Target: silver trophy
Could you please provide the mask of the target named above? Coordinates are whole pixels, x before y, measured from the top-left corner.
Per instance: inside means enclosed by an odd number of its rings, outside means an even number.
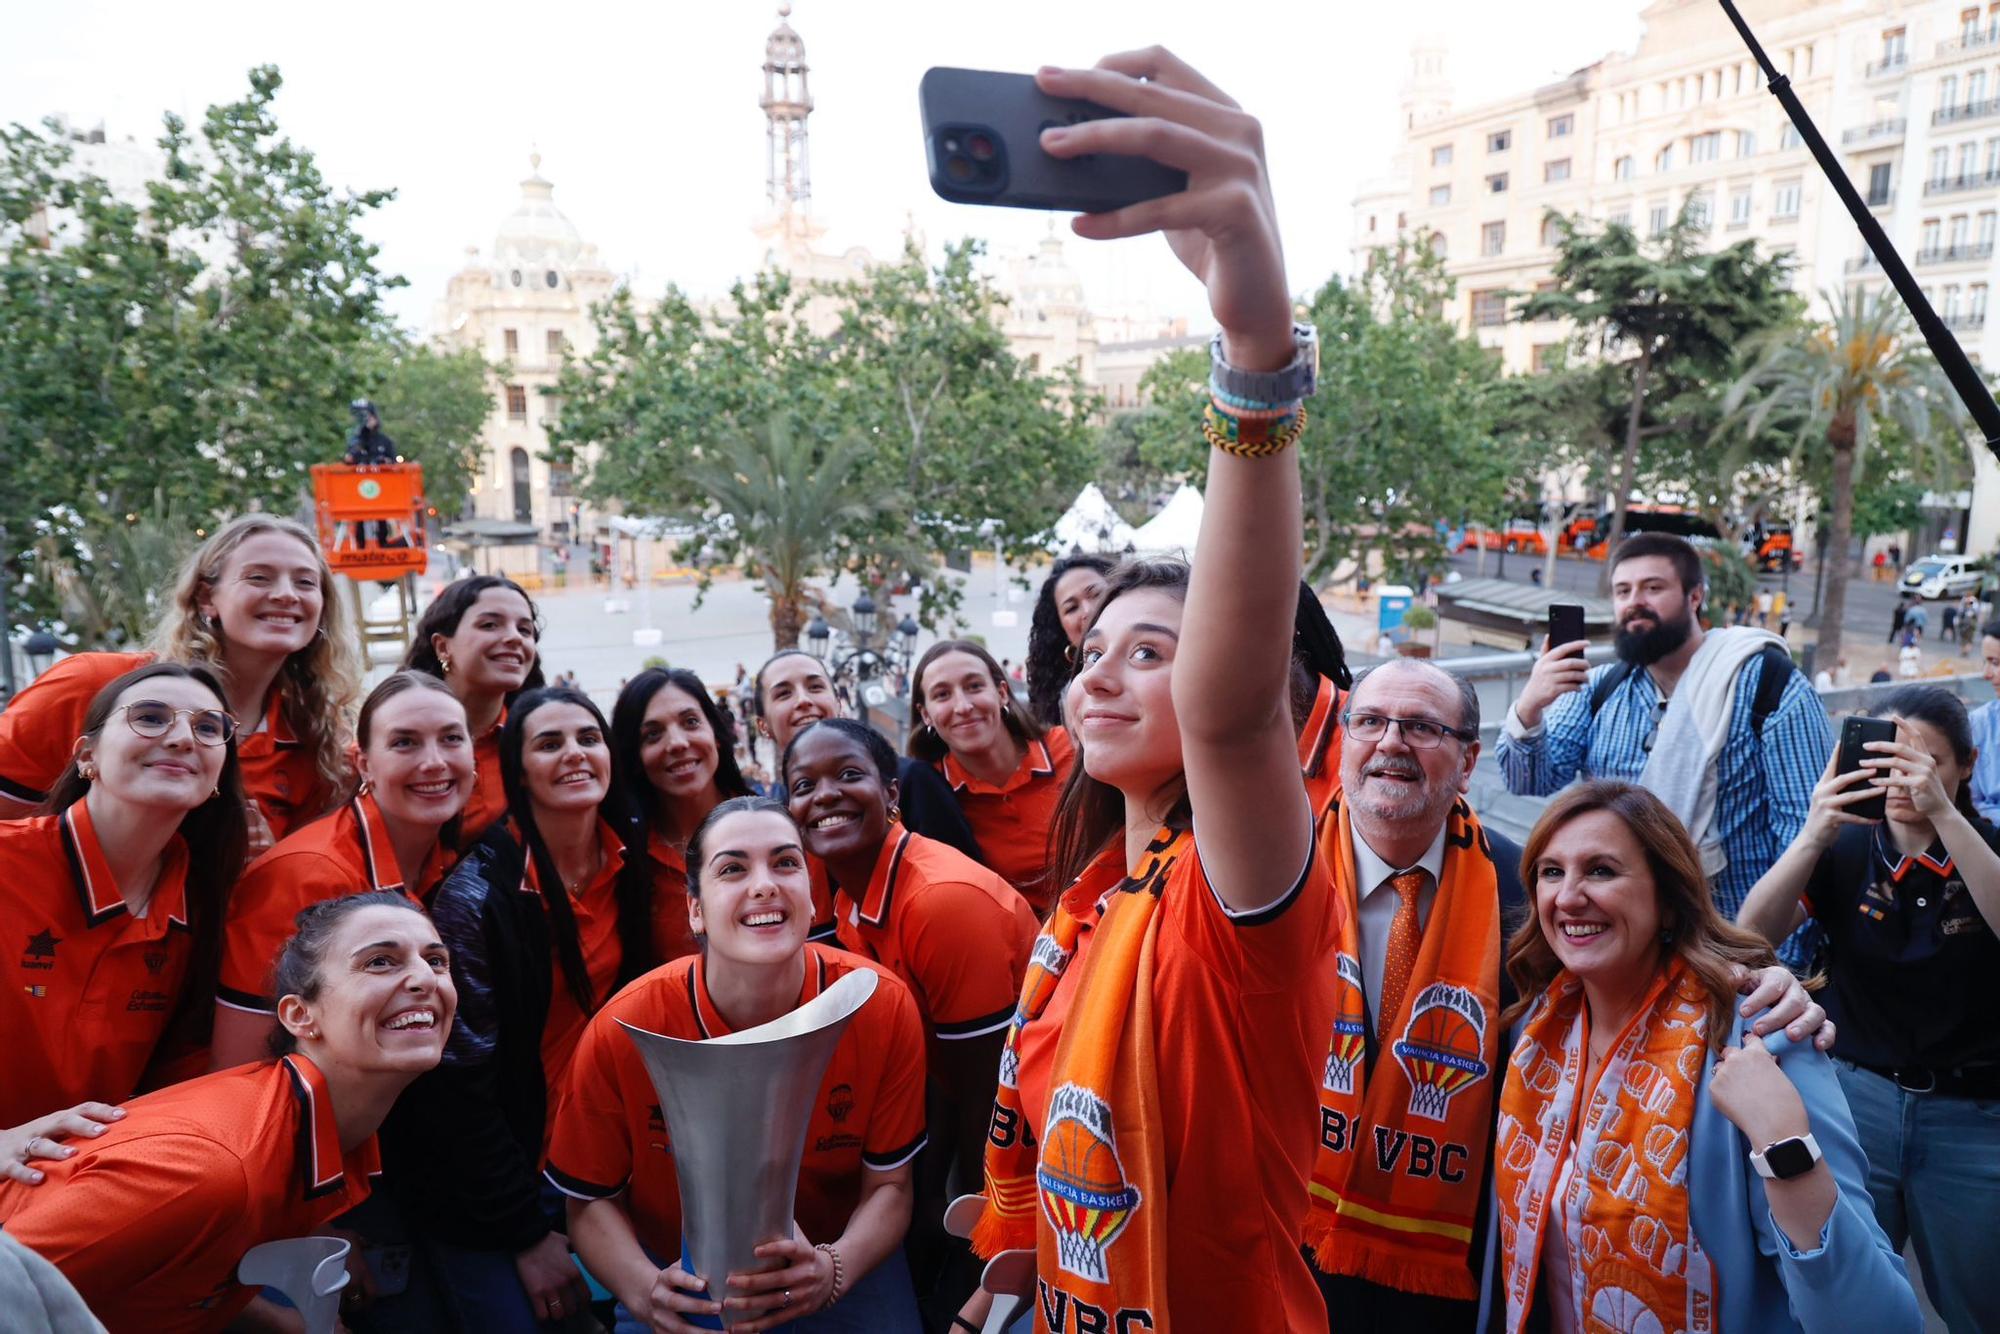
[[[680,1040],[621,1024],[637,1046],[659,1098],[672,1145],[681,1202],[684,1247],[694,1273],[706,1278],[715,1301],[728,1297],[727,1275],[776,1267],[778,1262],[755,1256],[755,1246],[792,1236],[796,1187],[811,1110],[828,1065],[846,1025],[873,993],[878,976],[870,969],[856,969],[801,1007],[766,1024],[704,1041]]]
[[[265,1242],[248,1250],[239,1263],[237,1277],[244,1285],[276,1289],[286,1297],[301,1315],[307,1334],[329,1334],[335,1328],[342,1292],[348,1280],[345,1262],[350,1250],[349,1241],[321,1235]]]

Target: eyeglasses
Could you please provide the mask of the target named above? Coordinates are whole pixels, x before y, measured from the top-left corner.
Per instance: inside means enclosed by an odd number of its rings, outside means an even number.
[[[1438,748],[1448,736],[1469,743],[1476,735],[1431,720],[1392,717],[1376,714],[1351,712],[1343,715],[1343,723],[1354,740],[1373,743],[1382,739],[1392,724],[1397,727],[1404,743],[1414,749],[1426,750]]]
[[[114,712],[123,713],[130,729],[141,737],[151,739],[165,735],[180,717],[186,716],[193,737],[200,744],[211,747],[225,745],[237,734],[237,721],[227,713],[216,709],[178,709],[159,701],[138,701],[118,707]]]

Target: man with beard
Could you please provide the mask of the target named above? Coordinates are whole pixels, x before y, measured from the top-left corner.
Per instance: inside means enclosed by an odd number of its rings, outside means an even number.
[[[1584,662],[1582,642],[1547,646],[1503,724],[1497,758],[1511,793],[1549,796],[1580,776],[1632,781],[1655,792],[1679,817],[1700,847],[1718,908],[1732,920],[1745,895],[1798,834],[1833,742],[1823,704],[1776,635],[1751,626],[1704,630],[1698,617],[1706,596],[1699,556],[1684,539],[1644,532],[1620,544],[1612,572],[1618,662],[1592,669]],[[1802,963],[1807,942],[1796,935],[1780,953],[1790,964]]]
[[[1479,706],[1470,684],[1434,663],[1398,658],[1360,675],[1348,700],[1339,765],[1340,786],[1320,828],[1318,850],[1332,868],[1343,919],[1334,959],[1338,1002],[1318,1111],[1319,1138],[1305,1235],[1334,1334],[1413,1330],[1470,1331],[1477,1321],[1476,1278],[1484,1252],[1485,1210],[1497,1090],[1508,1049],[1498,1016],[1514,995],[1502,969],[1504,936],[1527,914],[1518,845],[1483,826],[1463,800],[1479,751]],[[1757,1026],[1766,1033],[1786,1024],[1798,1039],[1820,1030],[1825,1015],[1783,969],[1774,967],[1744,982],[1752,1012],[1773,1005]]]

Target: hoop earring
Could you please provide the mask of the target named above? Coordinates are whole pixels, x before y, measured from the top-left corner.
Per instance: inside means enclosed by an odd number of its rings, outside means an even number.
[[[356,791],[356,797],[359,798],[368,796],[372,788],[372,782],[364,777],[359,784]]]
[[[450,659],[441,655],[440,660],[442,673],[446,676],[450,675],[452,671],[452,664]]]
[[[892,803],[888,808],[887,814],[888,818],[891,822],[900,822],[901,814],[899,805]]]

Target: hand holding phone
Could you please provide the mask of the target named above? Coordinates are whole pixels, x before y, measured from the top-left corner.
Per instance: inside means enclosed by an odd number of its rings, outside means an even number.
[[[1585,610],[1580,604],[1566,603],[1551,603],[1548,609],[1549,636],[1548,648],[1552,651],[1563,645],[1586,640]],[[1582,657],[1582,649],[1573,656]]]
[[[1870,742],[1894,742],[1896,738],[1895,723],[1890,719],[1850,716],[1843,719],[1835,769],[1836,776],[1863,770],[1863,761],[1887,758],[1882,753],[1866,750]],[[1880,821],[1886,817],[1885,794],[1877,789],[1871,796],[1843,806],[1845,813],[1867,820]]]

